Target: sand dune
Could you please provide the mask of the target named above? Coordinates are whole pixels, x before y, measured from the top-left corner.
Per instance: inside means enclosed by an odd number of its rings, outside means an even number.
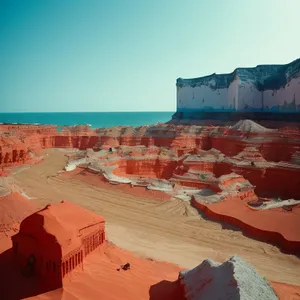
[[[137,196],[100,181],[92,181],[93,185],[85,183],[83,179],[87,176],[78,174],[67,176],[50,177],[65,166],[65,152],[53,149],[48,151],[50,156],[46,156],[44,161],[19,173],[14,176],[16,184],[22,188],[25,193],[31,197],[38,197],[35,201],[39,206],[43,206],[50,202],[57,202],[65,199],[79,204],[106,217],[108,238],[118,246],[142,256],[177,263],[184,268],[192,268],[208,257],[221,262],[235,254],[239,255],[255,266],[259,273],[271,280],[295,284],[299,284],[300,261],[296,256],[282,254],[277,247],[245,237],[239,230],[223,229],[220,224],[209,221],[201,217],[195,209],[190,207],[188,203],[177,199],[166,201],[156,200],[151,197]]]

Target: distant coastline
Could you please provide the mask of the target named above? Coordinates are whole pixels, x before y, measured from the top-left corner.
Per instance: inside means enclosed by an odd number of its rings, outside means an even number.
[[[95,128],[119,126],[134,126],[134,127],[168,122],[174,113],[174,112],[23,112],[14,112],[0,113],[0,123],[7,124],[20,124],[53,125],[62,126],[89,125],[92,129]]]

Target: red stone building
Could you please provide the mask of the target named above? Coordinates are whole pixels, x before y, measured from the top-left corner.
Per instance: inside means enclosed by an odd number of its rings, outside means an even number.
[[[98,248],[105,241],[105,223],[104,218],[72,203],[63,201],[59,203],[48,205],[43,209],[29,216],[23,220],[20,226],[20,231],[12,237],[13,248],[16,259],[20,265],[24,276],[38,275],[47,284],[58,286],[62,285],[62,278],[78,266],[83,266],[84,258],[90,253]]]

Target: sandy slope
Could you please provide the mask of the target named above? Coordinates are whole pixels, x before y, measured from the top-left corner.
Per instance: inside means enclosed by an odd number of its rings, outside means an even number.
[[[164,262],[157,262],[137,257],[126,251],[109,244],[107,244],[100,250],[87,257],[85,262],[84,273],[80,268],[76,268],[64,281],[64,288],[36,296],[29,299],[41,300],[52,299],[73,300],[77,299],[84,300],[98,299],[113,300],[125,299],[136,300],[148,299],[151,300],[182,300],[180,289],[176,281],[180,269],[178,266]],[[281,300],[291,300],[300,299],[300,288],[293,286],[271,282],[272,287],[273,287]],[[127,271],[117,271],[121,265],[129,261],[131,264],[131,269]]]
[[[123,191],[118,190],[107,184],[101,183],[97,186],[87,184],[80,180],[80,176],[71,176],[47,177],[54,174],[64,166],[66,152],[58,150],[51,149],[43,162],[21,172],[15,175],[16,182],[28,196],[37,197],[36,203],[41,206],[51,202],[57,202],[65,199],[78,203],[91,210],[98,212],[106,218],[108,238],[117,245],[139,255],[176,263],[185,268],[191,268],[198,264],[204,259],[209,257],[217,261],[223,261],[236,254],[241,256],[256,267],[260,274],[271,280],[300,285],[299,275],[300,271],[300,260],[294,256],[282,254],[278,248],[243,236],[241,232],[228,229],[223,230],[221,225],[206,220],[200,217],[195,209],[191,208],[188,203],[178,200],[162,201],[133,196]]]
[[[118,248],[110,244],[106,244],[85,258],[84,273],[81,267],[77,267],[64,279],[63,288],[37,294],[33,293],[19,293],[10,289],[11,293],[3,293],[6,300],[14,300],[26,297],[26,299],[44,300],[48,299],[55,300],[95,300],[93,299],[118,300],[122,299],[139,300],[147,299],[154,300],[182,300],[179,285],[175,282],[178,276],[179,267],[169,263],[153,261],[137,257],[126,251]],[[131,264],[131,269],[126,271],[120,270],[120,265],[127,263],[129,261]],[[22,285],[25,281],[17,282],[5,282],[7,286],[17,284],[23,291]],[[27,279],[26,283],[33,286],[36,281]],[[14,276],[16,281],[17,275]]]

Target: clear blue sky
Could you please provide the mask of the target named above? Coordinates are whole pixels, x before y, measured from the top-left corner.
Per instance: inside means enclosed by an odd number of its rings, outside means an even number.
[[[24,111],[174,111],[176,107],[176,93],[175,82],[178,77],[188,78],[233,71],[237,67],[254,66],[258,64],[287,63],[300,56],[299,22],[300,0],[120,0],[30,0],[10,1],[0,0],[0,112]]]

